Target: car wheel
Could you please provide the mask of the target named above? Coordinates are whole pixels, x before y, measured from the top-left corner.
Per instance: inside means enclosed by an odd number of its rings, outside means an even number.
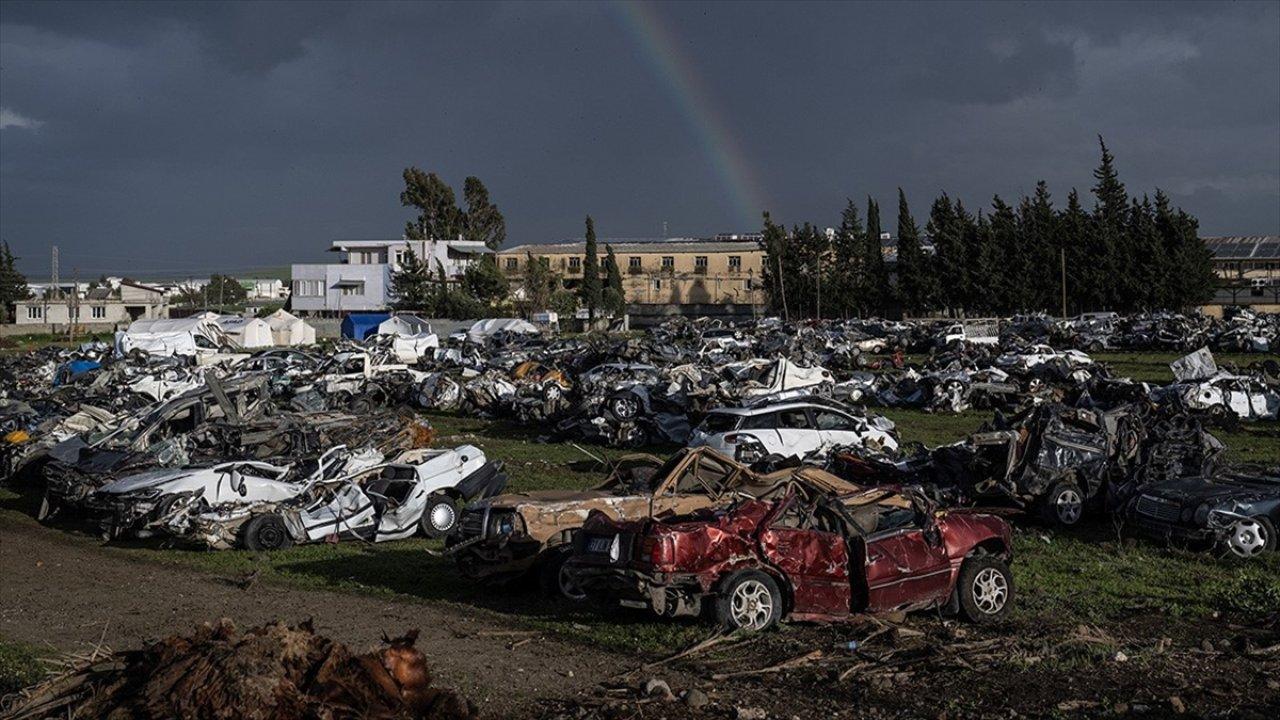
[[[572,553],[572,546],[567,545],[549,551],[549,556],[543,564],[539,573],[539,584],[544,593],[550,596],[558,597],[575,602],[580,602],[586,599],[586,594],[572,582],[566,563]]]
[[[286,549],[292,545],[293,541],[282,518],[275,514],[260,514],[249,519],[243,527],[241,538],[243,546],[247,549],[255,551],[269,551]]]
[[[636,398],[630,393],[626,393],[613,397],[609,402],[609,408],[612,414],[617,418],[621,420],[626,420],[634,418],[639,414],[640,409],[640,405]]]
[[[419,523],[424,534],[430,538],[442,538],[448,536],[456,528],[458,521],[458,513],[456,504],[453,498],[443,494],[434,494],[428,498],[427,503]]]
[[[993,622],[1002,618],[1012,604],[1014,593],[1013,578],[1008,566],[998,558],[988,555],[975,555],[965,559],[958,577],[955,591],[958,596],[960,613],[969,621],[977,623]]]
[[[749,570],[736,573],[724,584],[716,601],[717,620],[724,628],[757,631],[766,629],[776,624],[782,613],[782,595],[776,583],[769,575],[759,571]]]
[[[1266,552],[1275,551],[1277,542],[1276,529],[1267,517],[1257,516],[1252,518],[1243,518],[1236,521],[1231,525],[1227,540],[1227,547],[1234,555],[1244,558],[1251,558]]]
[[[1083,494],[1079,487],[1073,482],[1059,482],[1052,486],[1043,501],[1043,513],[1046,520],[1054,524],[1064,527],[1073,527],[1079,524],[1083,516],[1085,502]]]

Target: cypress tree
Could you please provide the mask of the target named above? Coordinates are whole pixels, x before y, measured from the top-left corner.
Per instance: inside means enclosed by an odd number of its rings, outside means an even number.
[[[1024,197],[1019,206],[1018,217],[1019,239],[1027,266],[1028,301],[1027,310],[1052,311],[1060,306],[1060,281],[1061,259],[1058,252],[1060,246],[1056,224],[1056,217],[1046,183],[1042,180],[1037,183],[1034,196],[1029,199]]]
[[[29,292],[25,276],[16,269],[16,260],[7,242],[2,242],[0,246],[0,322],[12,322],[16,319],[13,313],[14,303],[27,299]]]
[[[762,274],[762,282],[772,312],[779,313],[787,320],[790,316],[790,310],[787,300],[786,278],[788,266],[791,262],[787,250],[787,239],[785,229],[772,221],[770,213],[766,211],[763,215],[764,226],[760,243],[764,252]]]
[[[1099,275],[1093,264],[1094,260],[1093,251],[1096,245],[1093,239],[1095,224],[1082,205],[1077,191],[1073,188],[1068,197],[1067,207],[1058,219],[1060,245],[1065,252],[1068,312],[1072,314],[1098,308],[1102,302],[1102,294],[1095,283]]]
[[[431,289],[432,284],[431,271],[427,263],[418,256],[410,244],[407,251],[401,258],[398,268],[392,269],[390,273],[390,294],[393,298],[392,307],[398,310],[415,310],[424,311],[431,307],[433,301]]]
[[[1092,190],[1096,199],[1094,215],[1095,232],[1091,238],[1089,257],[1097,277],[1091,288],[1102,306],[1091,309],[1113,308],[1123,310],[1132,307],[1135,293],[1135,282],[1133,278],[1133,266],[1134,256],[1128,240],[1127,228],[1129,200],[1125,187],[1119,180],[1113,157],[1100,135],[1101,161],[1093,174],[1096,182]]]
[[[621,317],[625,310],[626,301],[621,274],[613,248],[607,244],[606,248],[605,269],[606,281],[602,294],[603,306],[617,317]]]
[[[962,308],[966,300],[965,291],[968,271],[962,236],[951,199],[944,193],[933,202],[925,230],[931,238],[935,249],[933,264],[934,281],[937,288],[937,302],[943,307],[953,312]]]
[[[579,291],[579,295],[583,303],[587,308],[590,321],[594,321],[596,309],[600,306],[602,292],[596,235],[592,217],[586,216],[586,231],[585,254],[583,265],[583,277]]]
[[[890,288],[884,260],[880,236],[881,232],[880,217],[878,205],[874,199],[868,197],[867,222],[864,245],[864,265],[867,278],[867,304],[872,314],[883,315],[890,301]]]
[[[832,242],[831,261],[827,266],[827,273],[823,281],[824,293],[830,300],[824,302],[832,316],[847,317],[863,314],[866,310],[865,302],[867,282],[865,266],[862,250],[864,242],[864,232],[857,205],[850,199],[841,215],[841,220]]]
[[[1015,211],[997,195],[993,199],[993,209],[989,222],[989,235],[983,249],[983,258],[993,282],[989,309],[1004,314],[1026,309],[1029,304],[1029,279],[1027,275],[1028,268],[1017,226]]]
[[[931,276],[926,266],[927,260],[922,248],[918,228],[910,212],[904,191],[899,187],[898,192],[897,245],[897,262],[898,296],[905,312],[918,313],[926,309],[932,298]]]

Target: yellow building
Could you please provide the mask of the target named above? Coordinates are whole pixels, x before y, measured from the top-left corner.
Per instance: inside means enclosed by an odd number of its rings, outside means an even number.
[[[757,242],[750,240],[710,240],[675,239],[648,241],[626,240],[601,240],[598,245],[601,268],[609,246],[613,249],[621,272],[626,299],[632,313],[645,310],[634,306],[671,306],[670,315],[677,311],[689,314],[711,314],[706,306],[739,306],[749,313],[752,307],[762,305],[766,299],[760,282],[763,252]],[[497,254],[498,266],[511,280],[515,289],[524,275],[530,258],[548,258],[551,269],[562,277],[566,287],[574,288],[581,282],[585,242],[554,244],[531,244],[500,250]]]

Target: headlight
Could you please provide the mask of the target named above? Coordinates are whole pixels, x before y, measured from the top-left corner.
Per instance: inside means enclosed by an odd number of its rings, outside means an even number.
[[[511,535],[517,532],[520,528],[521,524],[514,513],[503,513],[492,516],[490,520],[490,535]]]
[[[1207,525],[1210,509],[1210,504],[1206,502],[1196,508],[1193,518],[1196,524],[1202,526]]]

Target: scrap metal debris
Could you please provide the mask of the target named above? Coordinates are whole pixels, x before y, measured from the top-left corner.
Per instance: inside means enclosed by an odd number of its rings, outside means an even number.
[[[240,632],[226,619],[215,625],[203,625],[190,636],[172,636],[134,651],[97,655],[22,692],[5,708],[4,717],[14,720],[31,720],[50,717],[79,718],[195,719],[200,718],[273,718],[278,720],[324,718],[467,720],[479,716],[475,705],[455,691],[435,686],[426,656],[415,647],[416,629],[396,639],[385,639],[382,649],[360,655],[316,631],[307,623],[291,626],[278,622]]]

